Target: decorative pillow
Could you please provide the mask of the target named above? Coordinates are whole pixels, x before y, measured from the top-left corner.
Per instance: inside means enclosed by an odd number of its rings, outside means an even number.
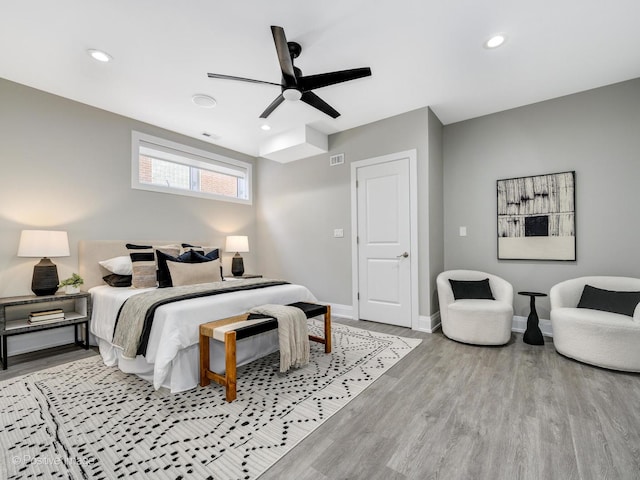
[[[158,267],[157,272],[158,288],[164,288],[173,286],[172,280],[169,269],[167,265],[167,261],[186,263],[200,263],[211,262],[213,260],[193,250],[190,250],[176,257],[167,254],[158,250],[156,253],[157,265]]]
[[[204,283],[217,282],[221,281],[220,271],[217,263],[212,261],[201,263],[191,263],[167,261],[168,268],[172,279],[173,286],[177,286],[190,285]]]
[[[122,275],[114,273],[103,277],[103,279],[109,286],[116,287],[131,287],[132,283],[132,275]]]
[[[222,265],[222,260],[220,257],[220,251],[219,247],[194,246],[194,245],[183,243],[181,245],[181,253],[184,253],[190,249],[193,249],[199,253],[200,253],[208,258],[215,260],[219,260],[220,267],[220,271],[221,279],[224,280]]]
[[[156,272],[157,268],[155,256],[155,251],[161,251],[169,255],[178,256],[180,248],[176,245],[156,246],[158,247],[126,244],[126,247],[129,251],[132,264],[132,286],[135,288],[149,288],[157,286],[157,276]]]
[[[449,279],[455,300],[464,299],[486,299],[495,300],[491,290],[488,277],[487,279],[476,281],[457,280]]]
[[[192,249],[201,254],[213,260],[220,258],[220,252],[218,247],[214,247],[198,246],[192,245],[185,243],[181,243],[181,254],[187,252]],[[208,251],[208,253],[204,252]]]
[[[585,285],[579,302],[576,308],[583,308],[592,309],[616,313],[633,317],[635,309],[640,301],[640,291],[613,291],[602,289],[588,285]]]
[[[127,256],[122,256],[114,257],[103,261],[97,262],[103,267],[114,274],[123,275],[132,275],[132,264],[130,256],[126,255]]]

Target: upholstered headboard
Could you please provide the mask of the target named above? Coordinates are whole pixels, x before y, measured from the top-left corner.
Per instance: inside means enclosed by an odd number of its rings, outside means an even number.
[[[83,290],[87,290],[92,287],[105,284],[102,278],[110,273],[97,262],[123,255],[129,255],[125,244],[130,243],[142,245],[165,245],[174,244],[181,245],[181,241],[153,240],[81,240],[79,243],[79,274],[84,279]],[[209,242],[188,242],[194,245],[201,245],[211,243]]]

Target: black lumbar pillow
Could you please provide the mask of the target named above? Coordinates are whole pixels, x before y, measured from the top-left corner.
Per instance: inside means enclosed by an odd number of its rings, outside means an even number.
[[[488,277],[487,279],[475,281],[459,280],[455,280],[449,279],[455,300],[464,299],[486,299],[495,300],[490,287]]]
[[[576,307],[581,308],[592,309],[616,313],[633,317],[635,309],[640,301],[640,291],[613,291],[602,289],[585,284],[579,303]]]
[[[132,275],[109,274],[111,275],[104,276],[103,279],[109,286],[116,287],[130,287],[132,284]]]

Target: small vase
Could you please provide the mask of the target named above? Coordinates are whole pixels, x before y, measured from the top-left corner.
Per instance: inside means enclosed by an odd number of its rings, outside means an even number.
[[[76,286],[68,285],[66,285],[65,288],[65,293],[68,294],[75,294],[80,292],[80,288]]]

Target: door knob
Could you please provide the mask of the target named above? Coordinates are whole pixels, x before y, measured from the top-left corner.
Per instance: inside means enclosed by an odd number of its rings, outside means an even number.
[[[407,258],[409,256],[408,252],[406,252],[402,253],[403,254],[397,256],[397,258]]]

